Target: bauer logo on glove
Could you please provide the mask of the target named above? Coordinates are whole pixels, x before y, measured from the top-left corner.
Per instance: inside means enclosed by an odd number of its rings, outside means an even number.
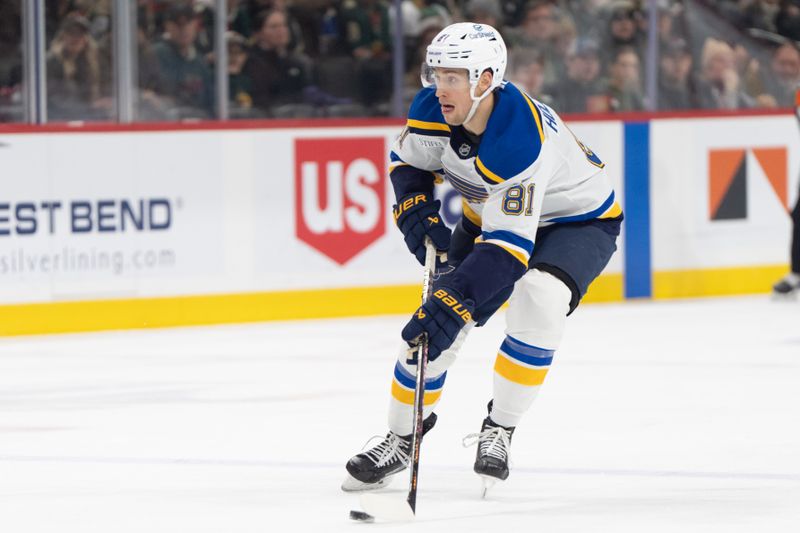
[[[409,250],[415,255],[420,264],[424,265],[425,255],[425,238],[429,237],[438,252],[446,252],[450,247],[451,230],[445,226],[439,213],[441,202],[437,200],[433,200],[428,193],[412,193],[400,199],[394,207],[393,212],[397,225],[402,232]]]
[[[447,306],[452,310],[454,314],[462,318],[465,323],[472,319],[471,311],[463,306],[455,297],[447,293],[446,289],[438,289],[433,296],[441,300],[443,304]]]
[[[404,197],[398,205],[395,205],[393,211],[395,222],[397,222],[400,217],[411,209],[419,204],[423,204],[429,202],[428,195],[423,193],[414,194]]]
[[[436,289],[429,300],[419,307],[402,331],[401,336],[410,346],[416,346],[424,333],[428,335],[428,356],[430,361],[434,360],[444,351],[451,346],[461,329],[471,320],[474,309],[474,304],[472,300],[463,298],[458,291],[444,287]]]

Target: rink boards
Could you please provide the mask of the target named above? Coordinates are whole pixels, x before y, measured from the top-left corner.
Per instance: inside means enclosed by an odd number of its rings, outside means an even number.
[[[0,211],[0,335],[362,315],[408,312],[418,300],[420,271],[393,225],[391,210],[393,194],[386,174],[388,148],[402,126],[396,122],[357,121],[329,123],[244,123],[116,127],[59,127],[0,129],[0,166],[4,180]],[[659,298],[764,292],[787,268],[790,223],[786,210],[797,200],[800,138],[795,118],[788,113],[767,116],[571,121],[573,132],[603,158],[627,215],[618,251],[601,278],[594,283],[585,301],[616,301],[628,298]],[[449,224],[458,219],[461,206],[455,193],[444,185],[439,192]]]

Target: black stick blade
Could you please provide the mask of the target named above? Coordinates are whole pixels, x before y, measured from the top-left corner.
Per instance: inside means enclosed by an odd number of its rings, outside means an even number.
[[[369,523],[374,522],[374,517],[368,513],[356,510],[351,510],[349,514],[350,519],[356,521],[365,522]]]

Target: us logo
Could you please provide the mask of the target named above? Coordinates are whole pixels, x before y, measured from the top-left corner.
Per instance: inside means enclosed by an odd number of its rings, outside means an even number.
[[[367,138],[296,139],[295,144],[295,215],[296,236],[302,241],[339,264],[344,265],[385,233],[386,220],[385,205],[385,138]]]
[[[709,190],[709,200],[708,211],[709,219],[713,221],[747,219],[749,210],[748,199],[748,189],[752,186],[751,179],[766,179],[782,205],[787,209],[788,203],[788,160],[786,147],[761,147],[751,148],[713,149],[708,153],[709,174],[708,178]]]

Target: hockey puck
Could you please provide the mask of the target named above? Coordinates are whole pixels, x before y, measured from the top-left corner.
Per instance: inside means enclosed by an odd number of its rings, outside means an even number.
[[[351,510],[349,516],[351,520],[363,522],[374,522],[374,517],[366,512],[355,510]]]

